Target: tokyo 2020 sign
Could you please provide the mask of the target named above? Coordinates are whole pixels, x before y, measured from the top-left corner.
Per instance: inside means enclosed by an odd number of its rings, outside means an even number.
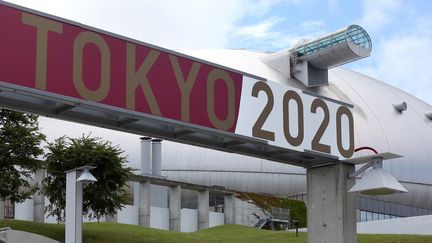
[[[354,125],[350,106],[321,97],[314,96],[297,89],[282,84],[259,78],[235,70],[206,62],[151,45],[91,28],[72,22],[32,11],[28,11],[0,2],[0,82],[54,94],[106,105],[113,107],[156,116],[170,120],[264,140],[270,145],[297,151],[312,151],[344,158],[351,158],[354,148]]]

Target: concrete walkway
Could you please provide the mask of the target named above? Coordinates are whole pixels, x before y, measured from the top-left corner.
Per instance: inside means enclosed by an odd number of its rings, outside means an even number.
[[[23,231],[15,230],[9,230],[1,232],[6,234],[6,243],[57,243],[61,243],[47,237],[36,234]]]

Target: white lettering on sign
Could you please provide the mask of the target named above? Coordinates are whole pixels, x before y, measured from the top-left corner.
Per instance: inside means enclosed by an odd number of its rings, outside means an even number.
[[[354,130],[353,117],[350,109],[346,106],[310,95],[305,94],[300,90],[281,84],[274,82],[264,82],[247,77],[244,77],[243,82],[238,123],[235,133],[239,134],[267,140],[271,146],[272,145],[299,151],[309,150],[345,158],[350,158],[354,151]]]

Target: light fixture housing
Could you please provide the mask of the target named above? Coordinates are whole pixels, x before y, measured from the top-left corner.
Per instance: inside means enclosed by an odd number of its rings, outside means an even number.
[[[361,180],[357,181],[355,185],[348,192],[359,192],[365,195],[384,195],[396,193],[406,193],[407,191],[394,177],[387,172],[381,168],[374,168],[369,171],[363,176]]]
[[[78,182],[82,182],[84,185],[88,185],[92,183],[97,181],[97,179],[90,173],[90,169],[92,169],[96,167],[89,166],[85,166],[81,168],[83,169],[83,170],[79,177],[78,177],[76,181]]]
[[[382,163],[383,157],[371,157],[371,161],[366,164],[357,171],[348,175],[349,178],[354,178],[364,171],[370,167],[372,167],[372,169],[366,172],[366,174],[358,181],[356,183],[348,192],[356,193],[357,192],[366,195],[384,195],[396,193],[404,193],[409,192],[390,174],[382,169]]]

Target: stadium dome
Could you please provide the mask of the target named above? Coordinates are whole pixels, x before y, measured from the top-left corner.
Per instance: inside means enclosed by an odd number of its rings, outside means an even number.
[[[329,70],[329,85],[309,88],[279,71],[265,64],[261,59],[271,53],[245,50],[178,50],[182,53],[268,79],[301,89],[305,89],[334,99],[343,101],[354,105],[355,147],[370,146],[381,152],[391,152],[405,156],[384,162],[384,168],[399,180],[409,192],[402,194],[361,199],[369,202],[358,201],[358,208],[369,211],[385,211],[383,202],[389,202],[399,216],[432,214],[432,149],[432,121],[426,114],[432,110],[432,106],[397,88],[362,74],[343,68],[338,67]],[[162,152],[162,174],[170,179],[185,181],[205,185],[220,185],[234,190],[287,196],[306,193],[306,174],[303,168],[271,161],[166,141],[164,141]],[[121,146],[133,166],[139,164],[139,136],[96,128],[90,128],[84,125],[74,124],[67,136],[77,136],[91,131],[92,135],[99,136]],[[61,136],[65,129],[64,124],[43,118],[41,124],[49,139]],[[402,112],[395,109],[393,105],[406,102],[408,108]],[[367,155],[367,152],[355,153],[355,156]]]
[[[432,209],[432,152],[431,148],[432,140],[432,120],[426,116],[427,112],[432,111],[432,106],[415,97],[381,81],[344,68],[334,68],[329,70],[329,85],[311,88],[307,88],[297,81],[288,77],[267,65],[260,60],[270,53],[242,50],[203,50],[199,51],[179,51],[186,54],[236,69],[274,81],[283,83],[301,89],[307,89],[318,94],[349,103],[354,105],[353,113],[355,124],[355,147],[370,146],[381,152],[391,152],[405,156],[384,162],[384,168],[398,179],[408,189],[409,193],[388,196],[378,198],[426,209]],[[223,185],[233,189],[283,195],[290,195],[302,192],[306,190],[305,170],[297,167],[244,156],[191,147],[187,149],[168,145],[165,147],[164,172],[168,177],[209,185]],[[392,105],[406,102],[408,109],[402,112],[397,111]],[[354,156],[366,155],[359,153]]]

